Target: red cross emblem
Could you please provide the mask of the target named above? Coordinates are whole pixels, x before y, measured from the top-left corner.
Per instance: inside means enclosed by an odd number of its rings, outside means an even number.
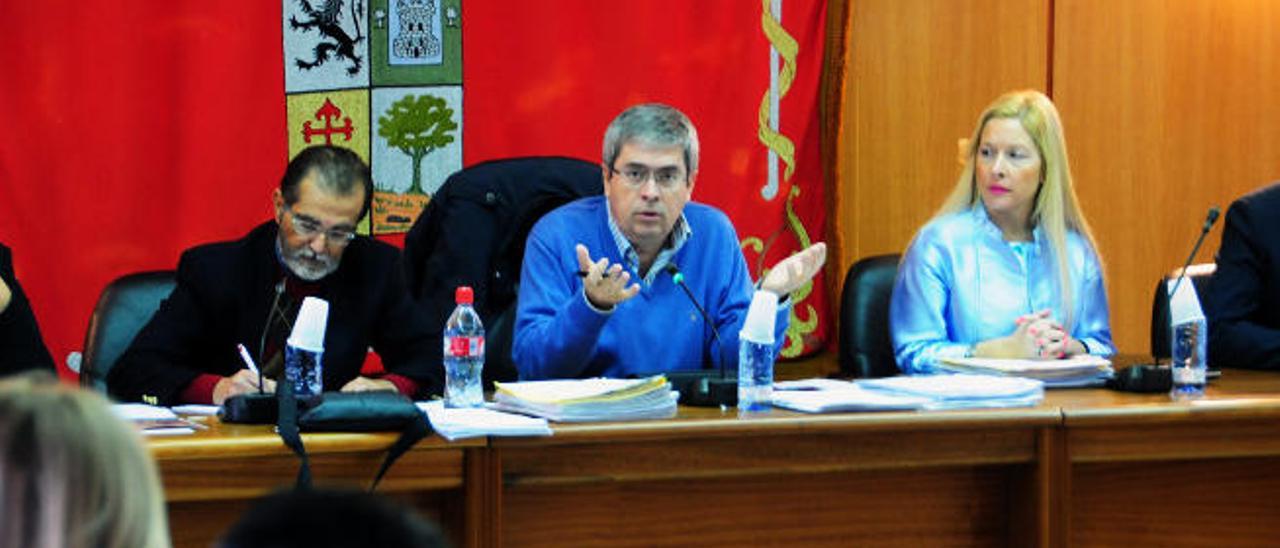
[[[334,122],[342,115],[342,111],[326,97],[323,105],[315,113],[315,120],[324,122],[324,127],[320,129],[312,129],[312,121],[304,121],[302,132],[306,143],[312,143],[312,137],[323,136],[326,145],[332,144],[332,135],[339,133],[344,135],[347,142],[352,139],[353,126],[350,117],[343,117],[344,126],[333,126]]]

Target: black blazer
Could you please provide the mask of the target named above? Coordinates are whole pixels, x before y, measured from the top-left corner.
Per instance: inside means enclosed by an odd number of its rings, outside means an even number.
[[[109,392],[121,400],[134,401],[153,398],[160,405],[175,404],[182,390],[202,372],[228,377],[244,367],[235,346],[242,343],[255,355],[282,272],[276,253],[277,224],[269,222],[255,228],[243,239],[194,247],[183,254],[176,273],[176,287],[107,375]],[[440,366],[432,366],[427,354],[442,352],[441,333],[427,332],[425,320],[407,292],[399,252],[394,246],[359,236],[344,251],[338,270],[321,280],[320,297],[329,301],[330,307],[323,360],[323,382],[326,390],[336,390],[358,376],[369,346],[378,352],[387,370],[418,381],[423,395],[442,393],[443,375]]]
[[[12,296],[9,306],[0,315],[0,376],[27,370],[40,369],[55,372],[53,360],[43,341],[30,304],[15,276],[10,249],[0,243],[0,277],[10,289]]]
[[[1221,244],[1216,261],[1217,269],[1210,281],[1205,296],[1205,312],[1210,321],[1208,350],[1210,365],[1274,369],[1280,369],[1280,183],[1263,188],[1238,199],[1230,207],[1226,215]]]

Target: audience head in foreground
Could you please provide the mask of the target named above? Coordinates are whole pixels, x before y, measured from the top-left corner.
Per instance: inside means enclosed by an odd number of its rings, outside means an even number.
[[[902,259],[891,302],[891,326],[898,365],[907,373],[934,373],[940,359],[972,356],[1002,358],[1061,358],[1082,354],[1113,354],[1106,295],[1096,243],[1076,197],[1061,122],[1054,104],[1041,92],[1029,90],[1008,93],[995,100],[981,115],[971,138],[963,145],[962,170],[953,190],[933,219],[919,231]]]
[[[277,493],[257,501],[224,536],[218,545],[222,548],[338,548],[353,547],[408,548],[433,548],[447,546],[438,528],[409,509],[376,494],[354,491],[312,490],[291,490]]]
[[[512,353],[522,379],[643,375],[703,368],[705,364],[736,366],[738,337],[752,296],[753,284],[732,223],[722,211],[691,200],[700,169],[698,132],[687,116],[671,106],[653,103],[629,107],[607,126],[602,149],[604,195],[577,200],[548,213],[534,226],[526,243]],[[776,264],[758,286],[784,300],[777,317],[775,341],[780,349],[787,325],[790,293],[811,281],[825,261],[825,245],[820,242]],[[721,338],[717,343],[694,302],[704,307]],[[681,280],[692,296],[676,283]]]
[[[59,384],[51,374],[29,373],[0,382],[0,548],[51,547],[86,548],[157,548],[170,546],[163,495],[154,463],[131,426],[117,418],[101,395]]]

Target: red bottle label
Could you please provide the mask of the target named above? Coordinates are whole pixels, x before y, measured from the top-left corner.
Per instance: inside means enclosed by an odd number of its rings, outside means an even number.
[[[445,350],[446,356],[453,357],[468,357],[473,356],[482,357],[484,354],[485,337],[481,336],[474,337],[456,336],[447,340],[445,344]]]

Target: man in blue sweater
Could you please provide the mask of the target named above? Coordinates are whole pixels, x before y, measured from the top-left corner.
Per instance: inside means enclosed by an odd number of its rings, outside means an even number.
[[[604,195],[577,200],[547,214],[533,228],[526,243],[512,353],[522,380],[554,378],[619,377],[698,369],[707,364],[736,368],[738,339],[753,293],[753,284],[733,226],[724,212],[690,200],[697,176],[699,147],[696,129],[685,115],[668,105],[645,104],[631,107],[615,118],[606,131],[603,149]],[[775,340],[780,349],[789,313],[789,294],[814,276],[825,260],[825,244],[819,243],[778,263],[760,283],[760,288],[783,298],[778,310]],[[693,301],[701,305],[721,337],[718,344]],[[682,277],[692,299],[676,283]]]

